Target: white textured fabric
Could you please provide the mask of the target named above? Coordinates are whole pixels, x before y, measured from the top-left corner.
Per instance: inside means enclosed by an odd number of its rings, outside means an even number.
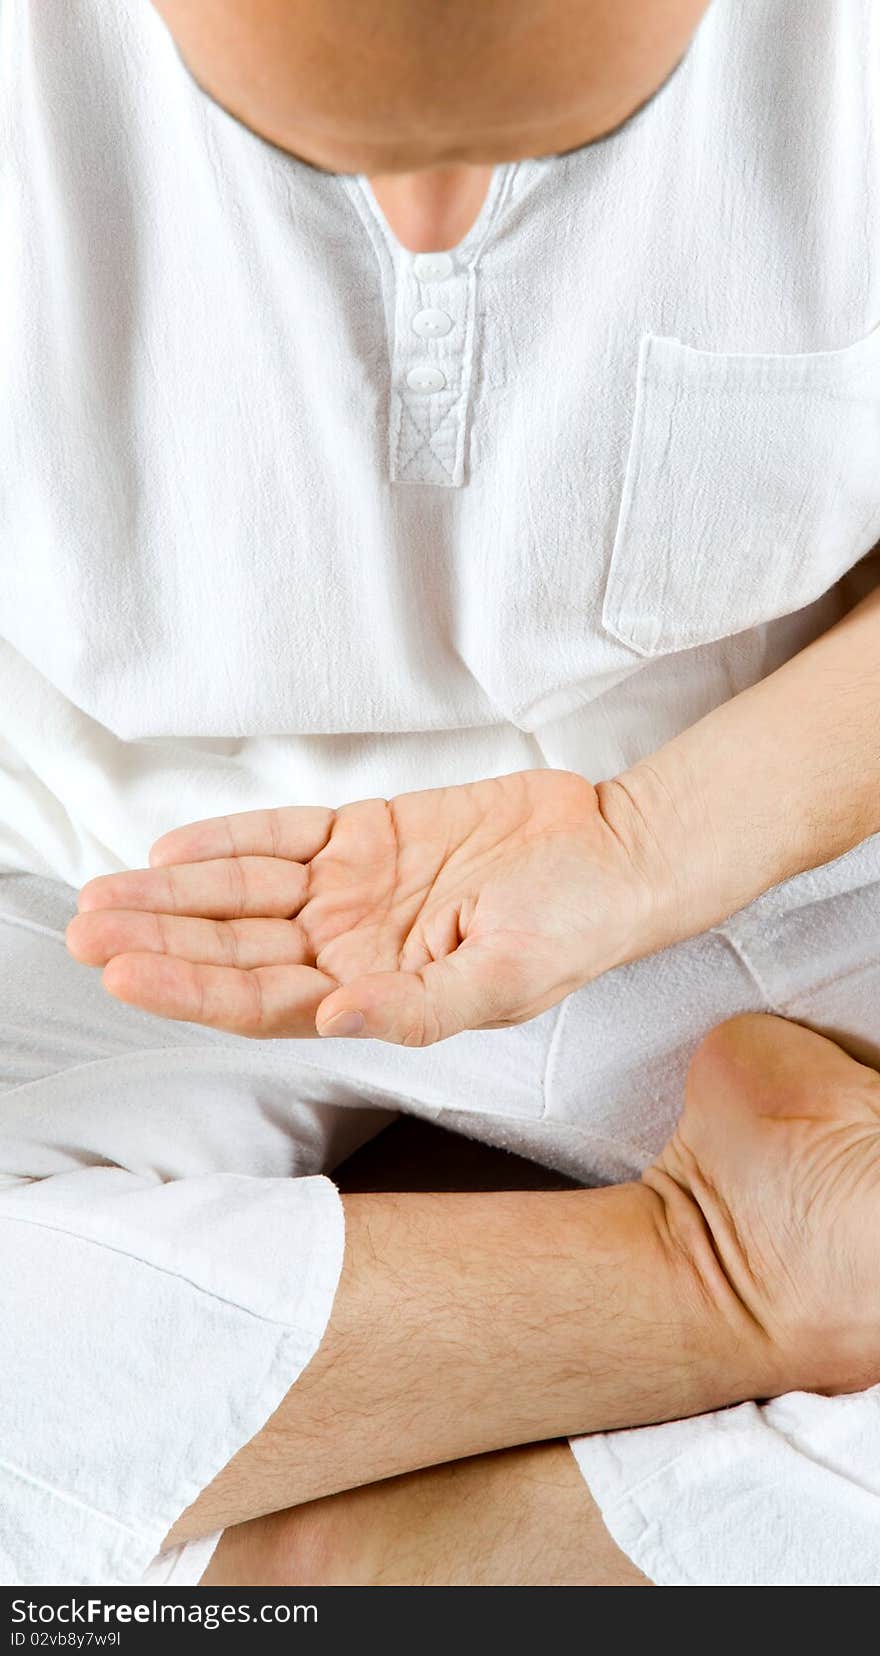
[[[170,1527],[212,1478],[266,1421],[316,1350],[330,1313],[342,1261],[345,1222],[337,1189],[322,1173],[393,1118],[375,1104],[346,1098],[346,1090],[289,1061],[282,1042],[260,1045],[149,1017],[106,996],[97,973],[78,967],[64,948],[63,926],[76,909],[75,892],[43,878],[11,873],[0,878],[0,1321],[4,1333],[0,1386],[0,1583],[11,1585],[96,1585],[168,1580],[197,1581],[213,1549],[214,1536],[151,1563]]]
[[[693,1420],[572,1440],[572,1449],[613,1537],[657,1585],[880,1586],[880,1385],[862,1393],[834,1399],[795,1393],[761,1406],[750,1403]],[[739,965],[749,974],[757,990],[756,1009],[770,1010],[840,1039],[866,1062],[880,1069],[880,837],[876,836],[853,854],[776,888],[719,929]],[[683,1069],[666,1027],[665,1054],[645,1069],[647,1107],[681,1096]],[[719,963],[706,956],[703,972],[717,973]],[[570,1049],[566,1067],[573,1074],[576,1054]],[[679,1015],[686,1021],[691,1008],[685,998]],[[696,969],[703,940],[699,939],[692,960]]]
[[[406,1108],[594,1180],[625,1177],[650,1160],[675,1121],[687,1059],[704,1030],[738,1009],[772,1007],[877,1044],[878,842],[774,894],[707,937],[609,975],[520,1030],[473,1032],[422,1053],[366,1043],[247,1043],[121,1009],[67,958],[52,912],[89,876],[144,862],[152,839],[183,820],[252,806],[341,801],[547,764],[608,776],[766,673],[831,623],[874,571],[861,561],[880,537],[878,9],[868,0],[714,0],[680,71],[625,132],[579,155],[502,166],[446,280],[419,281],[364,181],[321,176],[248,133],[195,87],[149,0],[68,0],[64,7],[0,0],[0,865],[61,880],[14,888],[36,908],[0,928],[0,1060],[8,1065],[0,1135],[3,1327],[15,1331],[2,1431],[1,1569],[13,1580],[124,1581],[148,1568],[195,1580],[205,1553],[148,1561],[179,1509],[264,1419],[319,1337],[339,1272],[338,1198],[319,1170],[383,1109]],[[880,1465],[877,1393],[857,1405],[798,1400],[738,1413],[740,1481],[738,1547],[708,1519],[716,1494],[701,1475],[731,1416],[576,1443],[576,1453],[621,1543],[659,1580],[830,1578],[841,1563],[835,1540],[817,1557],[823,1510],[831,1532],[852,1486],[846,1580],[872,1581],[877,1563],[859,1467]],[[454,326],[443,338],[419,340],[410,321],[424,305],[446,309]],[[694,1498],[671,1509],[655,1473],[664,1453]],[[444,393],[410,392],[405,375],[421,362],[443,368]],[[788,1544],[770,1557],[764,1519],[783,1508]],[[637,1491],[653,1478],[660,1498],[640,1529]],[[157,1408],[175,1345],[175,1411]],[[838,1459],[824,1461],[832,1419]],[[111,1304],[120,1338],[104,1338]]]
[[[833,1399],[794,1393],[761,1407],[751,1403],[690,1421],[575,1441],[573,1449],[610,1533],[656,1586],[880,1586],[880,1389]]]
[[[472,1033],[421,1053],[377,1043],[283,1040],[253,1043],[196,1026],[155,1019],[104,994],[97,974],[74,963],[63,946],[63,928],[75,909],[75,891],[43,877],[11,873],[0,878],[0,1317],[8,1355],[0,1369],[0,1581],[30,1583],[196,1582],[218,1537],[150,1559],[181,1509],[265,1420],[319,1339],[339,1276],[341,1237],[332,1183],[317,1177],[404,1109],[567,1171],[584,1182],[633,1176],[652,1159],[672,1130],[693,1045],[722,1018],[744,1010],[773,1010],[855,1041],[880,1067],[880,835],[844,859],[775,889],[717,931],[611,973],[517,1031]],[[694,1422],[576,1440],[573,1450],[616,1539],[658,1581],[834,1582],[875,1580],[880,1524],[880,1388],[849,1400],[792,1399],[737,1411],[736,1454],[730,1454],[729,1411]]]
[[[215,1551],[223,1532],[217,1531],[206,1537],[168,1549],[155,1557],[140,1578],[141,1584],[154,1586],[189,1585],[198,1584]]]
[[[600,778],[620,769],[780,662],[840,614],[839,580],[880,538],[876,475],[880,445],[880,140],[878,136],[880,15],[872,0],[713,0],[678,74],[621,134],[578,154],[503,165],[445,280],[417,280],[413,258],[390,232],[365,180],[322,175],[250,133],[197,88],[149,0],[1,0],[0,31],[0,866],[35,869],[77,885],[99,873],[145,863],[151,840],[183,820],[269,804],[327,804],[551,763]],[[454,325],[443,338],[419,339],[411,320],[424,305],[444,308]],[[410,392],[405,375],[423,361],[443,368],[445,392]]]

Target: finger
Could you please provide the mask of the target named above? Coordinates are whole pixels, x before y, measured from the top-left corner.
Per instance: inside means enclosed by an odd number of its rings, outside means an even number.
[[[339,986],[319,1007],[316,1020],[319,1035],[327,1037],[352,1033],[401,1045],[422,1047],[433,1044],[465,1030],[519,1022],[545,1008],[534,1006],[533,995],[528,996],[524,969],[518,961],[501,959],[495,946],[481,939],[467,939],[455,950],[444,958],[408,972],[371,974]],[[335,1018],[359,1012],[364,1020],[361,1030],[350,1031]]]
[[[98,877],[85,884],[79,894],[78,909],[80,913],[109,908],[142,910],[219,919],[285,917],[296,915],[305,900],[308,884],[308,871],[298,864],[271,857],[242,856],[153,869],[137,869]]]
[[[308,861],[320,851],[329,839],[335,813],[327,807],[308,807],[268,808],[203,819],[170,831],[155,841],[148,854],[151,867],[244,855],[272,856],[293,861]]]
[[[230,967],[197,964],[158,954],[126,953],[113,957],[102,974],[103,985],[115,998],[163,1018],[195,1023],[254,1038],[315,1036],[315,1009],[337,984],[325,974],[305,966],[264,966],[247,972]]]
[[[236,966],[245,970],[268,965],[312,964],[311,952],[297,920],[252,919],[221,921],[121,909],[98,910],[76,914],[66,928],[65,941],[73,957],[85,965],[102,966],[118,954],[137,952],[162,953],[195,963]]]

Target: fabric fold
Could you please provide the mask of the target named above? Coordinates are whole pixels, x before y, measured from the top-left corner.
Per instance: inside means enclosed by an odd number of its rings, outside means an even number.
[[[15,1585],[128,1585],[141,1581],[177,1518],[274,1412],[318,1348],[330,1315],[344,1255],[344,1210],[336,1187],[328,1177],[249,1179],[227,1174],[154,1186],[118,1169],[93,1168],[0,1192],[0,1249],[3,1259],[0,1316],[5,1327],[30,1329],[29,1339],[7,1345],[0,1382],[0,1415],[4,1422],[0,1485],[0,1582]],[[145,1232],[154,1213],[163,1257],[150,1259]],[[177,1246],[167,1221],[170,1194],[181,1220]],[[202,1541],[188,1552],[192,1569],[208,1562]],[[57,1205],[50,1185],[67,1186]],[[127,1208],[138,1218],[126,1229]],[[185,1240],[192,1216],[192,1248]]]

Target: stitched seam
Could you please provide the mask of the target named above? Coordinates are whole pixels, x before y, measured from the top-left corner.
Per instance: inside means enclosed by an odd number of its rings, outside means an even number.
[[[215,1062],[239,1061],[239,1053],[222,1046],[199,1045],[166,1047],[114,1054],[50,1072],[47,1076],[21,1083],[0,1093],[0,1098],[6,1099],[19,1091],[70,1077],[84,1070],[125,1060],[129,1064],[140,1058],[169,1057],[183,1054],[206,1059],[210,1056]],[[295,1079],[294,1066],[299,1065],[314,1074],[350,1086],[365,1087],[392,1100],[438,1108],[447,1108],[445,1103],[431,1105],[431,1100],[418,1094],[395,1089],[383,1083],[373,1083],[366,1077],[354,1076],[299,1056],[289,1059],[281,1054],[265,1052],[262,1059],[290,1077],[292,1083]],[[362,1103],[373,1108],[383,1108],[366,1095]]]
[[[551,1072],[555,1064],[560,1043],[560,1035],[562,1024],[572,996],[568,995],[560,1004],[548,1045],[547,1054],[543,1070],[541,1082],[541,1121],[548,1117],[548,1090],[551,1083]]]
[[[447,466],[442,457],[434,448],[434,444],[454,415],[461,400],[460,395],[442,418],[436,427],[425,432],[421,430],[407,405],[401,400],[402,412],[418,439],[416,446],[410,452],[398,460],[401,471],[407,470],[426,448],[448,477],[453,477],[453,471]]]
[[[742,946],[726,931],[720,928],[713,928],[713,934],[721,938],[728,946],[744,968],[752,978],[764,999],[770,1011],[779,1016],[784,1016],[779,1005],[771,994],[760,972],[754,965]]]
[[[398,455],[398,463],[401,470],[405,470],[420,451],[430,440],[430,429],[427,436],[409,407],[401,396],[401,430],[399,435],[400,451]],[[403,447],[404,431],[406,427],[405,435],[413,447],[407,450]]]
[[[63,1503],[71,1506],[133,1537],[138,1540],[142,1539],[142,1533],[123,1521],[83,1501],[77,1497],[50,1484],[45,1480],[27,1472],[16,1464],[0,1458],[0,1472],[10,1473],[21,1481],[33,1487],[44,1491]]]
[[[27,1225],[56,1234],[70,1237],[86,1245],[133,1261],[148,1270],[186,1285],[216,1303],[225,1305],[271,1328],[279,1328],[293,1334],[297,1333],[296,1325],[266,1315],[233,1299],[218,1293],[181,1272],[171,1270],[117,1245],[83,1235],[67,1226],[49,1224],[44,1220],[24,1215],[5,1213],[0,1203],[0,1225],[7,1223]]]
[[[867,971],[876,970],[876,962],[861,962],[842,971],[836,971],[825,977],[811,981],[806,988],[796,991],[779,1003],[784,1015],[789,1015],[813,995],[844,982],[849,978],[863,975]]]
[[[427,452],[436,465],[447,473],[447,468],[440,456],[433,448],[434,432],[429,432],[427,437],[415,427],[419,439],[408,454],[404,454],[399,465],[402,474],[412,469]],[[404,418],[413,426],[413,418],[404,406]]]
[[[18,916],[0,913],[0,925],[6,925],[16,927],[50,937],[62,947],[66,948],[65,933],[53,928]]]
[[[7,1098],[22,1090],[55,1081],[60,1078],[69,1079],[85,1071],[124,1061],[129,1064],[144,1059],[185,1054],[199,1056],[213,1055],[217,1059],[237,1058],[237,1054],[221,1047],[214,1048],[208,1044],[195,1047],[180,1046],[137,1049],[133,1051],[109,1054],[79,1063],[61,1067],[33,1080],[22,1082],[0,1093],[0,1097]]]

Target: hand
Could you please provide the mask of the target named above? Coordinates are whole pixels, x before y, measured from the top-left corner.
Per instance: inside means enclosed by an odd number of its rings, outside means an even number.
[[[531,1019],[598,974],[638,954],[648,931],[653,895],[601,811],[601,793],[573,771],[541,769],[465,784],[349,803],[337,810],[311,807],[278,808],[210,819],[168,832],[152,846],[149,868],[99,877],[84,885],[66,937],[71,953],[83,963],[103,967],[103,985],[112,995],[162,1017],[200,1023],[254,1038],[360,1034],[403,1045],[426,1046],[467,1029],[500,1028]],[[334,1021],[357,1012],[364,1018],[359,1031]]]

